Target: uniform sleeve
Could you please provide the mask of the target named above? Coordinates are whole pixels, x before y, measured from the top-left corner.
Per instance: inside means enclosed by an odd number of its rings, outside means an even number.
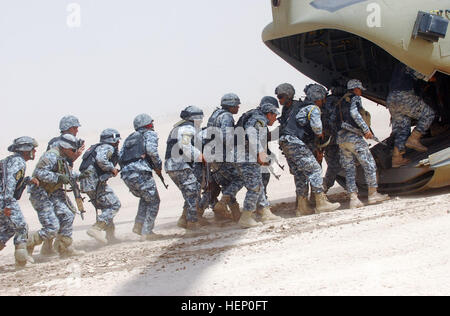
[[[12,208],[16,200],[14,197],[15,190],[19,180],[24,176],[25,170],[25,164],[21,162],[16,159],[11,159],[8,163],[6,167],[6,189],[4,193],[5,203],[6,208]]]
[[[223,138],[223,142],[224,144],[227,143],[227,135],[230,134],[230,133],[234,127],[235,124],[233,116],[230,112],[226,112],[225,114],[221,115],[220,120],[220,127],[222,134]]]
[[[58,174],[53,171],[52,171],[57,164],[58,162],[58,158],[56,155],[52,154],[44,154],[44,155],[40,160],[37,165],[33,175],[35,177],[40,181],[48,183],[52,183],[54,184],[58,183]]]
[[[249,140],[257,140],[255,141],[249,141],[249,148],[251,153],[256,153],[258,154],[264,151],[267,146],[264,146],[264,143],[267,143],[267,124],[262,120],[257,120],[253,122],[252,122],[250,128],[246,129],[246,132],[249,138]]]
[[[304,126],[309,123],[313,131],[316,135],[321,135],[323,131],[323,128],[321,118],[321,113],[320,108],[314,105],[310,105],[310,106],[305,107],[301,110],[299,112],[296,117],[297,122],[301,125]]]
[[[158,151],[158,142],[159,140],[157,134],[154,132],[148,132],[150,133],[146,133],[144,137],[145,141],[145,146],[147,157],[149,157],[153,163],[153,166],[157,169],[161,170],[162,168],[162,162],[159,156]]]
[[[358,109],[361,105],[361,98],[358,96],[354,97],[353,97],[351,102],[350,113],[352,117],[361,129],[362,129],[364,133],[368,133],[370,130],[369,128],[363,119]]]
[[[113,155],[115,150],[113,146],[100,146],[95,150],[97,151],[96,160],[98,167],[102,170],[106,172],[111,172],[115,168],[113,164],[110,159]]]
[[[178,130],[178,143],[183,152],[183,154],[188,160],[186,161],[190,161],[193,159],[194,162],[198,162],[201,155],[201,151],[194,146],[192,144],[192,140],[195,136],[195,130],[193,127],[189,126],[190,127],[183,127]]]

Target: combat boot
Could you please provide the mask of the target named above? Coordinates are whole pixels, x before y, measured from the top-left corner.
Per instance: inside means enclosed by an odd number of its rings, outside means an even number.
[[[24,244],[20,244],[16,245],[15,249],[15,261],[16,267],[21,268],[25,267],[27,263],[34,263],[34,259],[28,254],[27,248],[27,244],[23,243]]]
[[[315,214],[314,210],[309,206],[308,199],[307,197],[299,196],[297,198],[297,203],[296,216],[298,217],[302,216],[306,216]]]
[[[368,204],[371,205],[379,203],[385,201],[390,200],[390,197],[387,195],[381,194],[377,192],[377,188],[369,188],[368,191]]]
[[[231,220],[233,219],[231,214],[228,209],[228,206],[231,202],[231,196],[225,195],[223,195],[221,199],[216,204],[213,209],[216,218],[220,220],[226,219]]]
[[[406,165],[410,163],[410,160],[403,158],[404,151],[403,153],[396,147],[394,147],[394,149],[392,159],[392,168],[398,168]]]
[[[26,247],[27,251],[29,256],[32,256],[33,252],[35,247],[42,244],[43,240],[38,232],[36,232],[30,236],[27,242]]]
[[[132,232],[140,236],[142,233],[142,231],[143,223],[137,222],[136,221],[132,230]]]
[[[72,238],[60,235],[58,235],[55,241],[54,246],[55,250],[59,253],[60,258],[63,258],[61,259],[77,256],[81,256],[85,254],[85,252],[76,250],[75,249],[72,244],[73,242]]]
[[[263,224],[256,222],[254,218],[253,217],[253,213],[255,212],[249,211],[243,211],[242,210],[240,219],[238,223],[242,228],[250,228],[260,226]]]
[[[271,221],[280,221],[282,218],[278,216],[274,215],[269,207],[266,207],[257,212],[261,215],[261,220],[264,224]]]
[[[420,139],[422,138],[422,134],[416,130],[413,130],[412,134],[410,136],[407,140],[406,144],[404,145],[408,148],[413,149],[419,152],[425,152],[429,149],[420,143]]]
[[[141,237],[140,241],[143,242],[148,241],[152,241],[159,240],[163,238],[163,235],[158,234],[151,232],[153,233],[147,234],[145,234],[141,235]]]
[[[186,230],[186,236],[201,234],[208,234],[209,232],[208,230],[202,227],[198,221],[196,222],[187,221]]]
[[[0,251],[2,251],[6,246],[6,244],[0,241]]]
[[[199,222],[201,226],[207,226],[211,224],[203,217],[203,215],[205,210],[199,207],[197,209],[197,214],[198,222]]]
[[[236,201],[229,205],[230,211],[231,209],[232,217],[234,222],[238,222],[241,216],[241,212],[239,203]]]
[[[315,194],[316,206],[316,214],[331,212],[336,210],[340,207],[340,203],[330,203],[328,200],[327,196],[322,192],[323,193],[319,193]]]
[[[116,238],[115,233],[115,226],[114,224],[110,224],[112,225],[107,226],[105,231],[106,233],[106,239],[108,242],[108,244],[115,244],[120,242],[120,240]]]
[[[95,224],[88,229],[87,234],[91,237],[95,239],[99,242],[106,245],[108,242],[104,235],[104,231],[106,228],[106,223],[104,222],[96,222]]]
[[[354,209],[364,207],[364,204],[359,200],[358,195],[356,192],[352,192],[354,193],[350,193],[350,209]]]
[[[177,226],[181,228],[183,228],[185,229],[187,225],[187,211],[184,207],[183,211],[182,216],[178,219]]]
[[[41,248],[40,253],[42,256],[49,257],[57,255],[53,248],[53,239],[45,239],[47,240],[43,240],[43,243]]]

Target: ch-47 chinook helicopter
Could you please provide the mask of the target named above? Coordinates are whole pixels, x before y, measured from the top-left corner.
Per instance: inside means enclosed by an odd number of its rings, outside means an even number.
[[[266,27],[263,33],[263,40],[269,48],[302,73],[317,82],[329,88],[337,82],[345,82],[354,78],[361,80],[367,88],[363,96],[379,104],[386,106],[390,80],[395,65],[401,62],[421,73],[427,78],[416,86],[416,93],[437,111],[437,118],[431,132],[422,139],[422,143],[430,149],[426,154],[408,150],[405,157],[411,160],[411,164],[401,168],[392,168],[391,162],[393,142],[391,137],[383,142],[390,145],[378,144],[371,149],[378,166],[380,191],[387,193],[409,193],[431,188],[437,188],[450,185],[450,38],[447,30],[450,17],[450,0],[409,1],[391,0],[272,0],[273,22]],[[358,170],[357,184],[363,190],[365,183],[362,170]],[[345,178],[343,173],[338,179],[339,184],[345,184]]]

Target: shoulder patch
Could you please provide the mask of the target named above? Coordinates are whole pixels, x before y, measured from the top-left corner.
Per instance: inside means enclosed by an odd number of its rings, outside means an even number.
[[[350,102],[351,101],[350,97],[346,97],[345,100],[346,102]]]
[[[183,145],[187,145],[191,144],[191,140],[192,136],[191,134],[184,134],[182,137],[182,143]]]
[[[16,181],[18,181],[23,178],[24,174],[24,170],[22,169],[23,170],[19,170],[16,175]]]
[[[265,125],[263,121],[259,120],[256,122],[256,127],[264,127]]]

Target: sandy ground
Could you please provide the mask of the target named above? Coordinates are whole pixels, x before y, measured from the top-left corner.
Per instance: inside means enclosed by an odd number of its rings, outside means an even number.
[[[86,235],[86,229],[95,222],[95,210],[86,202],[88,213],[84,222],[77,216],[74,225],[75,247],[86,251],[85,256],[69,259],[43,258],[35,251],[36,263],[20,271],[15,271],[12,240],[0,255],[0,295],[263,295],[450,295],[450,191],[445,189],[413,197],[397,197],[386,203],[349,211],[343,190],[337,186],[330,191],[331,200],[343,202],[342,209],[332,213],[299,218],[294,218],[294,184],[291,176],[284,172],[280,181],[273,180],[269,186],[269,195],[275,213],[282,216],[284,220],[253,229],[241,230],[235,224],[214,222],[211,211],[206,212],[212,223],[207,229],[211,232],[206,236],[186,237],[183,230],[175,226],[182,209],[182,196],[167,176],[170,190],[165,190],[157,179],[162,201],[155,231],[166,236],[163,240],[142,243],[131,231],[137,208],[137,200],[127,190],[120,179],[112,179],[111,184],[122,202],[122,208],[115,220],[120,243],[102,247]],[[25,194],[20,204],[32,233],[41,227]],[[171,125],[167,123],[158,127],[161,135],[166,135]],[[161,136],[161,153],[164,149],[165,136]],[[242,201],[245,191],[237,197]]]

